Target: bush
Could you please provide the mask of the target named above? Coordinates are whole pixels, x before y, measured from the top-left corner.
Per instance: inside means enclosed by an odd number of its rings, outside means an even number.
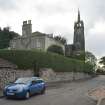
[[[47,50],[49,52],[51,52],[59,54],[64,55],[64,51],[63,51],[62,47],[55,45],[50,46]]]
[[[96,73],[100,75],[105,75],[105,69],[104,71],[101,67],[100,69],[97,69]]]
[[[71,71],[78,72],[87,72],[87,73],[91,72],[91,65],[87,64],[84,64],[84,62],[78,60],[67,58],[61,55],[51,53],[47,52],[47,53],[39,51],[33,50],[35,51],[30,50],[32,51],[28,50],[0,50],[0,57],[8,60],[14,63],[19,67],[17,68],[24,69],[32,69],[39,70],[39,68],[51,68],[57,72],[73,72]]]
[[[85,59],[85,53],[86,52],[82,51],[77,54],[73,54],[69,56],[67,56],[67,57],[75,59],[84,61]]]

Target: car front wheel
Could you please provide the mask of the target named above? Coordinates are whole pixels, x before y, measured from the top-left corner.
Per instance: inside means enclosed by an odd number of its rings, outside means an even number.
[[[25,97],[27,99],[29,99],[30,98],[30,94],[27,90]]]

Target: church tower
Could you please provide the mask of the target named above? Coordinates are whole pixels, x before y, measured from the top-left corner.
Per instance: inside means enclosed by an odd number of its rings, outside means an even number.
[[[74,38],[73,42],[75,53],[82,52],[80,51],[85,51],[85,43],[84,30],[84,24],[80,17],[80,12],[78,9],[78,15],[77,22],[74,23]]]

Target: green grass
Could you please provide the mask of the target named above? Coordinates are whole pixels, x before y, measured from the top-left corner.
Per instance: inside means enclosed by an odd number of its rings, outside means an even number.
[[[8,60],[12,62],[17,65],[19,69],[35,69],[35,67],[38,71],[40,67],[41,68],[51,68],[57,72],[73,72],[71,71],[80,72],[84,72],[88,73],[92,72],[92,66],[88,64],[85,64],[85,66],[83,61],[82,61],[69,58],[65,57],[64,56],[52,53],[39,51],[35,50],[0,50],[0,58],[3,58]]]

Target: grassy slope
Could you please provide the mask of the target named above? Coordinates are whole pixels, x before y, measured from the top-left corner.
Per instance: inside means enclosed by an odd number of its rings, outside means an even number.
[[[73,71],[77,72],[75,71],[84,72],[90,72],[89,69],[90,71],[91,67],[89,64],[85,64],[85,65],[84,67],[84,62],[78,60],[67,58],[63,56],[51,53],[48,53],[47,51],[47,53],[39,51],[33,50],[35,51],[31,50],[0,50],[0,57],[8,60],[18,65],[18,68],[23,69],[27,69],[31,68],[32,69],[37,67],[38,68],[51,68],[58,72],[60,71],[60,72],[64,71],[62,72],[69,72]]]

